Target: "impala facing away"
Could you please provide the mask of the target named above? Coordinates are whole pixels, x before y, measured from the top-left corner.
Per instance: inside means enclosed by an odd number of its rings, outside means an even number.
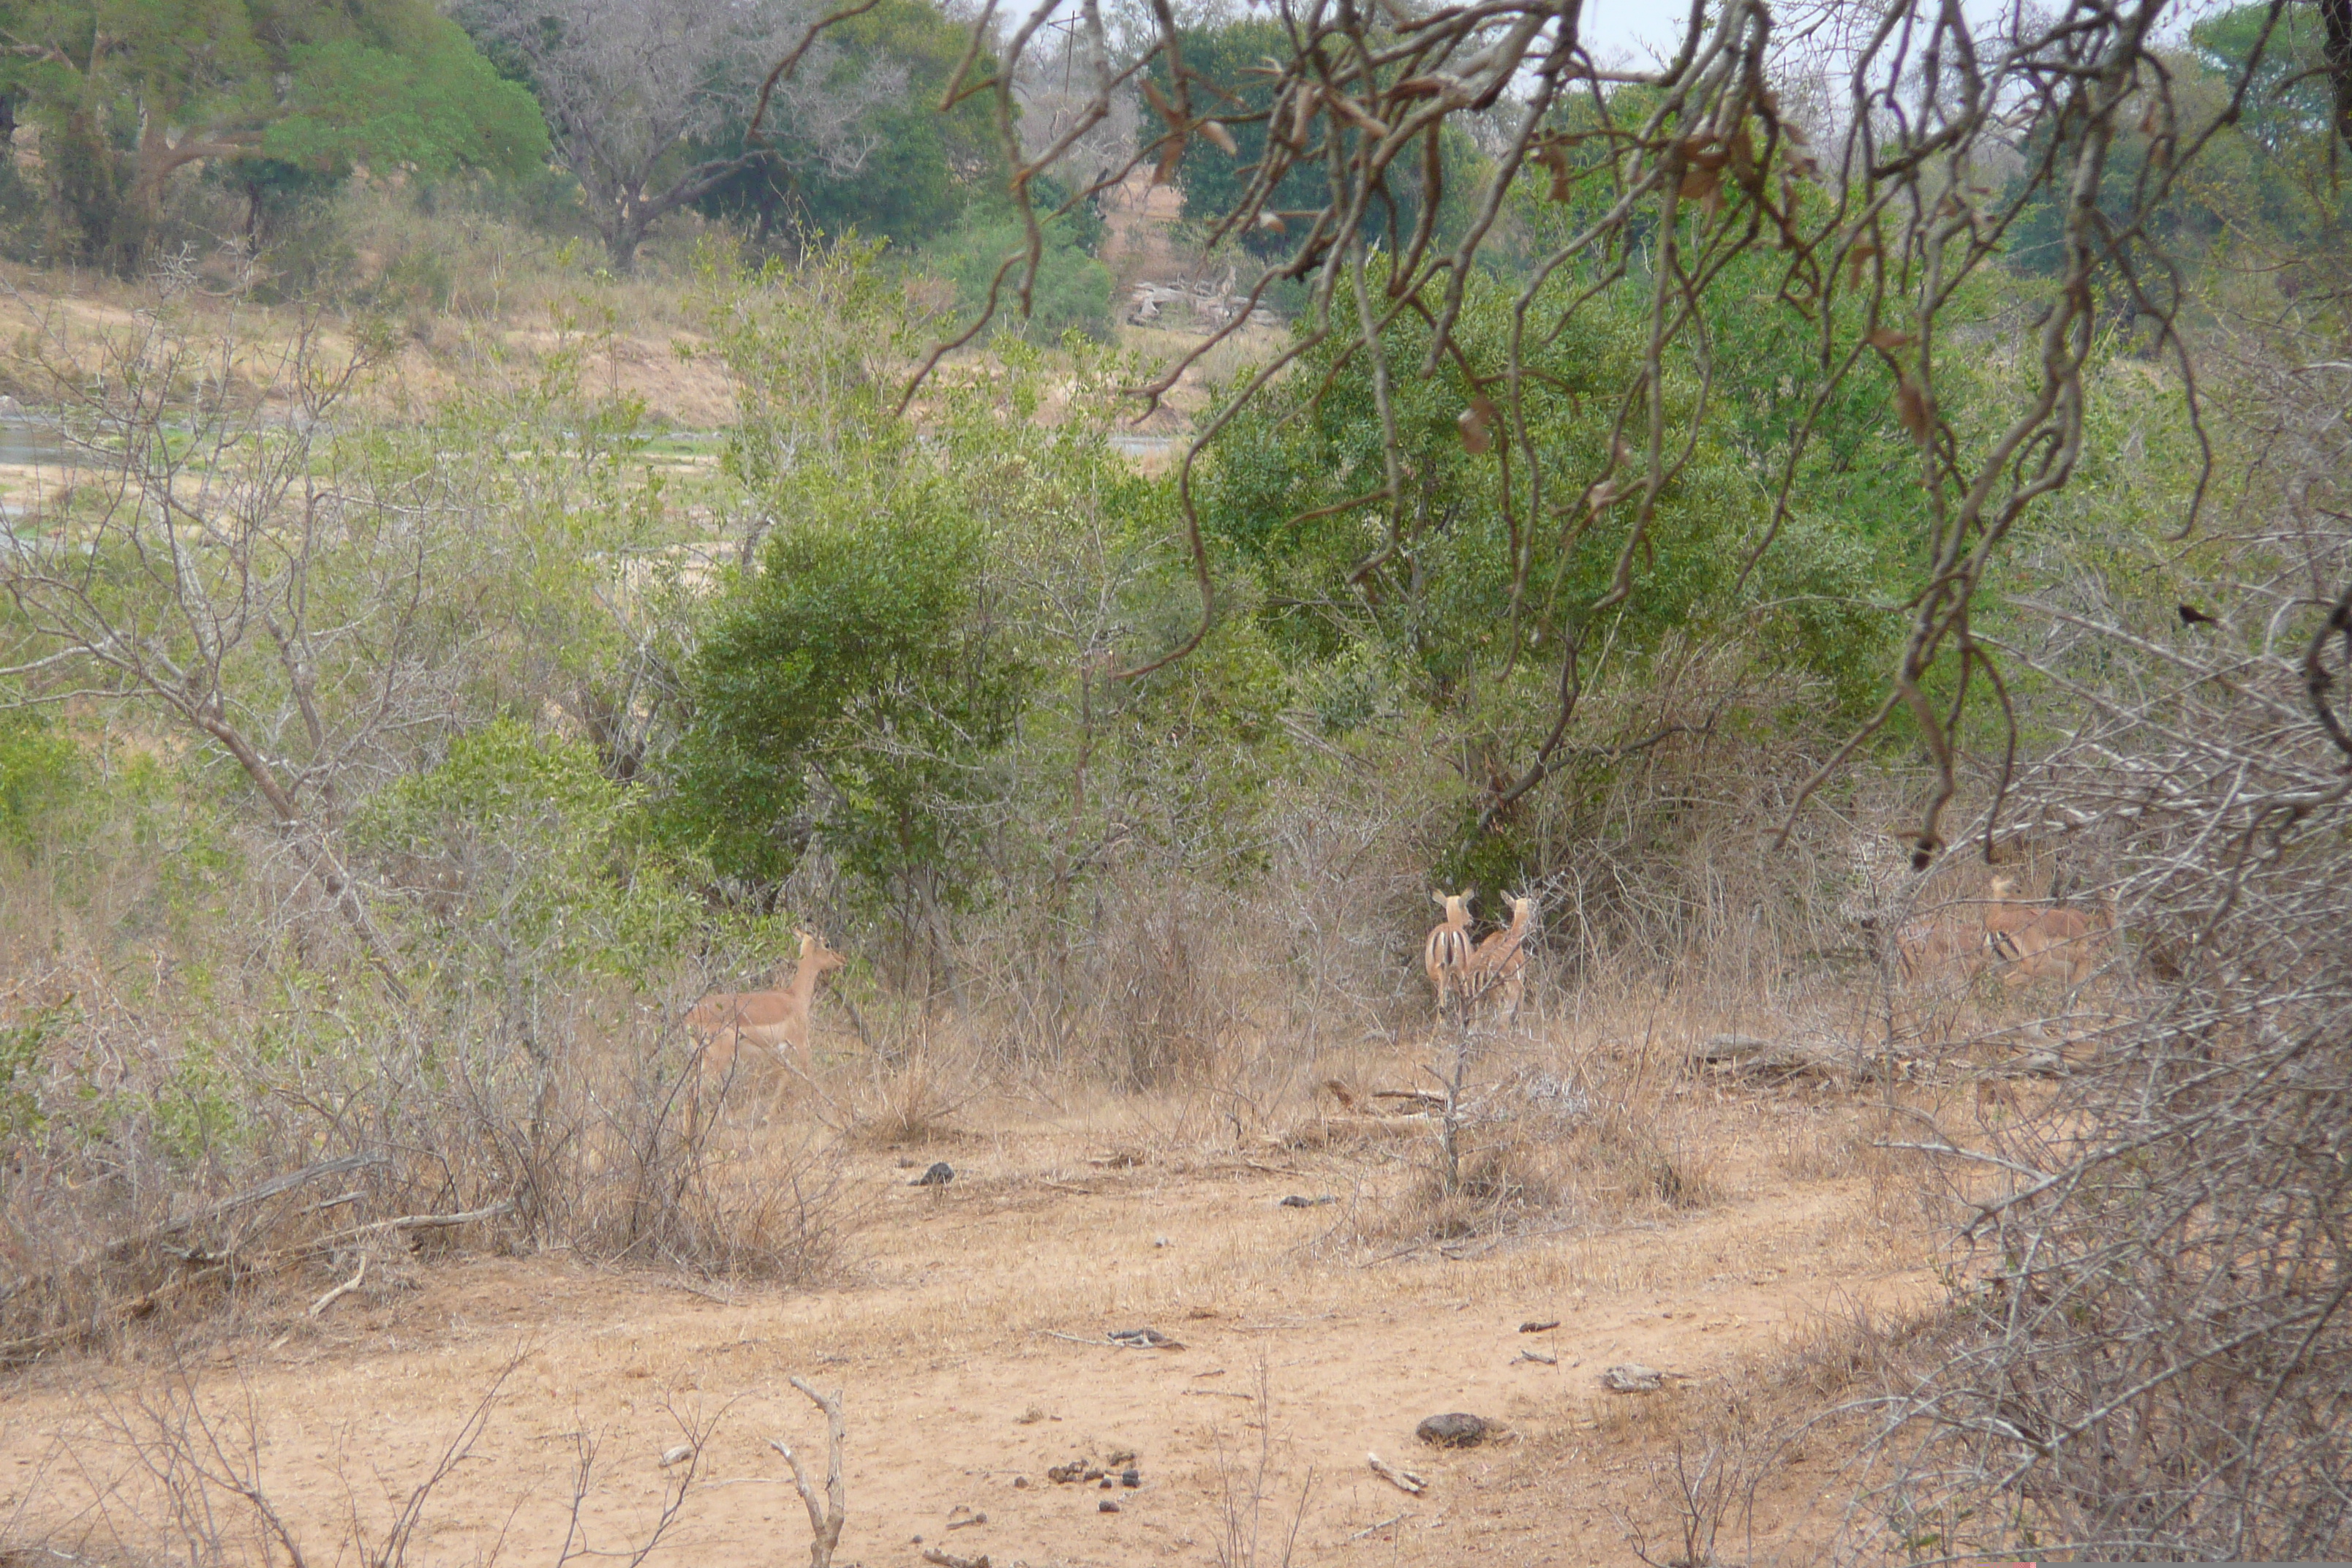
[[[748,1044],[773,1053],[780,1068],[795,1068],[804,1079],[811,1073],[812,1003],[822,974],[841,966],[847,961],[814,934],[802,931],[799,961],[790,987],[779,990],[711,994],[698,1002],[685,1015],[687,1027],[705,1042],[699,1063],[703,1080],[716,1090],[724,1087],[736,1071],[740,1047]],[[772,1116],[790,1082],[788,1074],[780,1074],[775,1099],[769,1110]]]
[[[2015,882],[2008,877],[1994,878],[1989,890],[1991,902],[1985,918],[1985,945],[1990,955],[2006,965],[2001,977],[2005,985],[2015,988],[2038,976],[2063,977],[2070,987],[2082,984],[2096,968],[2099,948],[2114,929],[2115,918],[2111,900],[2103,902],[2097,921],[2073,908],[2035,906],[2017,900]]]
[[[1449,995],[1460,990],[1466,1003],[1470,993],[1462,985],[1474,952],[1469,931],[1471,920],[1467,906],[1475,897],[1475,889],[1466,888],[1456,895],[1433,893],[1431,897],[1445,910],[1444,921],[1429,933],[1424,944],[1424,969],[1435,993],[1438,1015],[1444,1020]]]
[[[1538,905],[1535,896],[1505,895],[1513,912],[1510,925],[1488,934],[1476,944],[1463,976],[1465,994],[1475,1005],[1492,998],[1507,1021],[1516,1019],[1524,997],[1525,945]]]

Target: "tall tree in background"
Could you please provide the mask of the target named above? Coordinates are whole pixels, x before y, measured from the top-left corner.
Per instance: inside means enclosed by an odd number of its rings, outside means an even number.
[[[747,121],[771,64],[816,16],[804,0],[750,0],[740,5],[688,0],[472,0],[459,16],[486,48],[530,83],[550,124],[556,160],[581,182],[587,210],[616,271],[626,271],[654,225],[773,154],[762,147],[718,144]],[[860,170],[881,138],[865,121],[872,105],[894,97],[905,82],[904,68],[885,61],[845,69],[839,47],[814,50],[770,106],[770,120],[787,128],[793,146],[809,161],[840,178]]]
[[[962,57],[967,36],[933,0],[883,0],[870,10],[839,24],[825,36],[837,51],[824,78],[833,84],[873,83],[850,137],[865,152],[858,165],[846,173],[822,138],[826,120],[808,121],[772,105],[757,145],[750,140],[748,112],[698,151],[707,159],[739,157],[744,162],[698,204],[709,213],[751,221],[761,244],[782,232],[797,246],[813,235],[840,236],[850,229],[907,247],[932,240],[955,226],[974,189],[1000,185],[1004,171],[986,98],[967,98],[946,115],[936,111],[940,93]]]
[[[545,130],[527,92],[499,78],[458,28],[420,0],[265,4],[251,0],[42,0],[0,5],[0,91],[43,129],[46,169],[84,259],[126,270],[144,257],[172,175],[195,163],[266,159],[338,174],[359,162],[438,175],[464,166],[517,174],[546,156]]]

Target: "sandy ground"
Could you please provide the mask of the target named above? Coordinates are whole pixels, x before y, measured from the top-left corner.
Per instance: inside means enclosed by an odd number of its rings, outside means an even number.
[[[428,342],[405,338],[385,370],[369,380],[361,395],[379,413],[436,404],[457,395],[530,383],[549,356],[567,349],[583,352],[583,383],[592,392],[641,399],[651,418],[689,430],[716,429],[734,418],[733,391],[723,364],[710,356],[678,353],[704,346],[695,333],[616,318],[609,327],[567,335],[549,327],[543,311],[528,322],[437,319]],[[131,341],[156,304],[151,289],[96,277],[60,287],[60,276],[0,268],[0,330],[17,348],[12,371],[29,402],[47,402],[54,391],[30,361],[89,363],[96,357],[98,338]],[[193,334],[235,337],[236,374],[257,385],[276,385],[279,361],[302,318],[293,307],[238,307],[215,300],[190,297],[178,302]],[[316,327],[320,362],[331,365],[353,348],[343,323],[331,318]],[[21,479],[0,469],[0,487],[20,484]]]
[[[654,1561],[684,1564],[800,1559],[810,1528],[770,1436],[821,1457],[823,1420],[786,1380],[794,1373],[845,1394],[848,1513],[840,1563],[916,1564],[928,1548],[1003,1565],[1278,1562],[1295,1528],[1295,1563],[1631,1563],[1627,1531],[1666,1518],[1661,1468],[1763,1368],[1854,1310],[1897,1311],[1933,1292],[1924,1249],[1884,1182],[1851,1167],[1864,1112],[1847,1101],[1697,1090],[1720,1137],[1713,1205],[1601,1224],[1558,1212],[1443,1252],[1367,1241],[1427,1169],[1423,1132],[1313,1151],[1271,1146],[1117,1154],[1101,1116],[979,1118],[983,1130],[933,1147],[845,1156],[863,1210],[847,1279],[822,1290],[739,1289],[596,1268],[564,1255],[507,1258],[461,1252],[353,1293],[314,1321],[295,1302],[195,1370],[201,1404],[232,1452],[257,1453],[262,1489],[317,1563],[352,1528],[377,1540],[511,1361],[487,1424],[423,1506],[410,1561],[551,1560],[567,1530],[582,1441],[595,1447],[579,1520],[586,1545],[608,1552],[646,1538],[684,1468],[659,1456],[701,1436],[694,1481]],[[138,1358],[37,1368],[0,1391],[0,1550],[36,1539],[127,1557],[164,1510],[124,1436],[172,1380]],[[1811,1562],[1843,1498],[1834,1452],[1784,1454],[1737,1560]],[[1423,1416],[1459,1409],[1501,1424],[1505,1435],[1479,1448],[1437,1451],[1414,1440]],[[1050,1467],[1133,1453],[1139,1488],[1052,1482]],[[1605,1393],[1598,1373],[1625,1361],[1679,1373],[1657,1394]],[[1370,1471],[1368,1452],[1426,1477],[1428,1492],[1410,1498]],[[1150,1325],[1181,1350],[1114,1349],[1103,1331]],[[959,1173],[943,1190],[908,1184],[935,1157]],[[1329,1195],[1334,1204],[1284,1208],[1282,1197]]]

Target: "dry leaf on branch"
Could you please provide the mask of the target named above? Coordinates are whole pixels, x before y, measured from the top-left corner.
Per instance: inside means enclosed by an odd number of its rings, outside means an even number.
[[[1550,180],[1549,197],[1552,202],[1567,202],[1572,194],[1572,174],[1565,141],[1553,140],[1543,142],[1536,150],[1535,156],[1538,163],[1548,171]]]
[[[1868,261],[1880,255],[1880,247],[1873,237],[1864,234],[1855,239],[1849,253],[1849,261],[1852,287],[1860,288],[1866,273]]]
[[[1465,449],[1475,455],[1481,455],[1491,449],[1493,443],[1493,427],[1498,419],[1498,412],[1492,401],[1483,396],[1475,396],[1457,418],[1457,426]]]
[[[1196,122],[1196,128],[1211,142],[1229,156],[1238,156],[1238,144],[1223,123],[1214,119],[1204,119]]]
[[[1907,346],[1914,342],[1914,335],[1899,331],[1891,327],[1880,326],[1873,329],[1867,335],[1865,340],[1871,347],[1890,353]]]
[[[1926,441],[1931,433],[1932,424],[1925,395],[1920,387],[1906,374],[1899,378],[1895,396],[1897,415],[1906,428],[1916,440]]]

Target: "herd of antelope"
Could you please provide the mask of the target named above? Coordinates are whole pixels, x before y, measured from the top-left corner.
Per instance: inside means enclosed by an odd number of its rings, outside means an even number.
[[[1516,1020],[1524,998],[1524,973],[1527,962],[1526,943],[1538,906],[1534,896],[1505,895],[1513,915],[1508,924],[1473,942],[1469,908],[1476,894],[1467,887],[1456,895],[1432,893],[1444,911],[1444,918],[1429,934],[1423,946],[1423,968],[1434,991],[1440,1019],[1447,1018],[1449,1001],[1454,1004],[1454,1013],[1465,1021],[1483,1008],[1499,1012],[1506,1020]]]
[[[2103,902],[2096,913],[2021,900],[2013,879],[1996,877],[1975,919],[1952,911],[1907,924],[1895,934],[1895,957],[1906,982],[1950,968],[1970,978],[1999,963],[2004,984],[2014,988],[2037,978],[2056,978],[2074,987],[2089,978],[2116,927],[2112,900]],[[770,1110],[772,1115],[795,1072],[804,1079],[811,1074],[812,1007],[819,980],[846,960],[813,933],[799,931],[800,952],[793,981],[782,989],[708,994],[687,1012],[684,1022],[699,1045],[699,1068],[704,1084],[721,1091],[742,1066],[741,1047],[747,1043],[774,1056],[782,1072]],[[1465,1021],[1485,1011],[1516,1021],[1524,999],[1527,947],[1538,902],[1532,895],[1505,895],[1512,915],[1507,924],[1473,939],[1472,888],[1456,893],[1431,895],[1444,912],[1423,943],[1423,964],[1441,1017]]]

